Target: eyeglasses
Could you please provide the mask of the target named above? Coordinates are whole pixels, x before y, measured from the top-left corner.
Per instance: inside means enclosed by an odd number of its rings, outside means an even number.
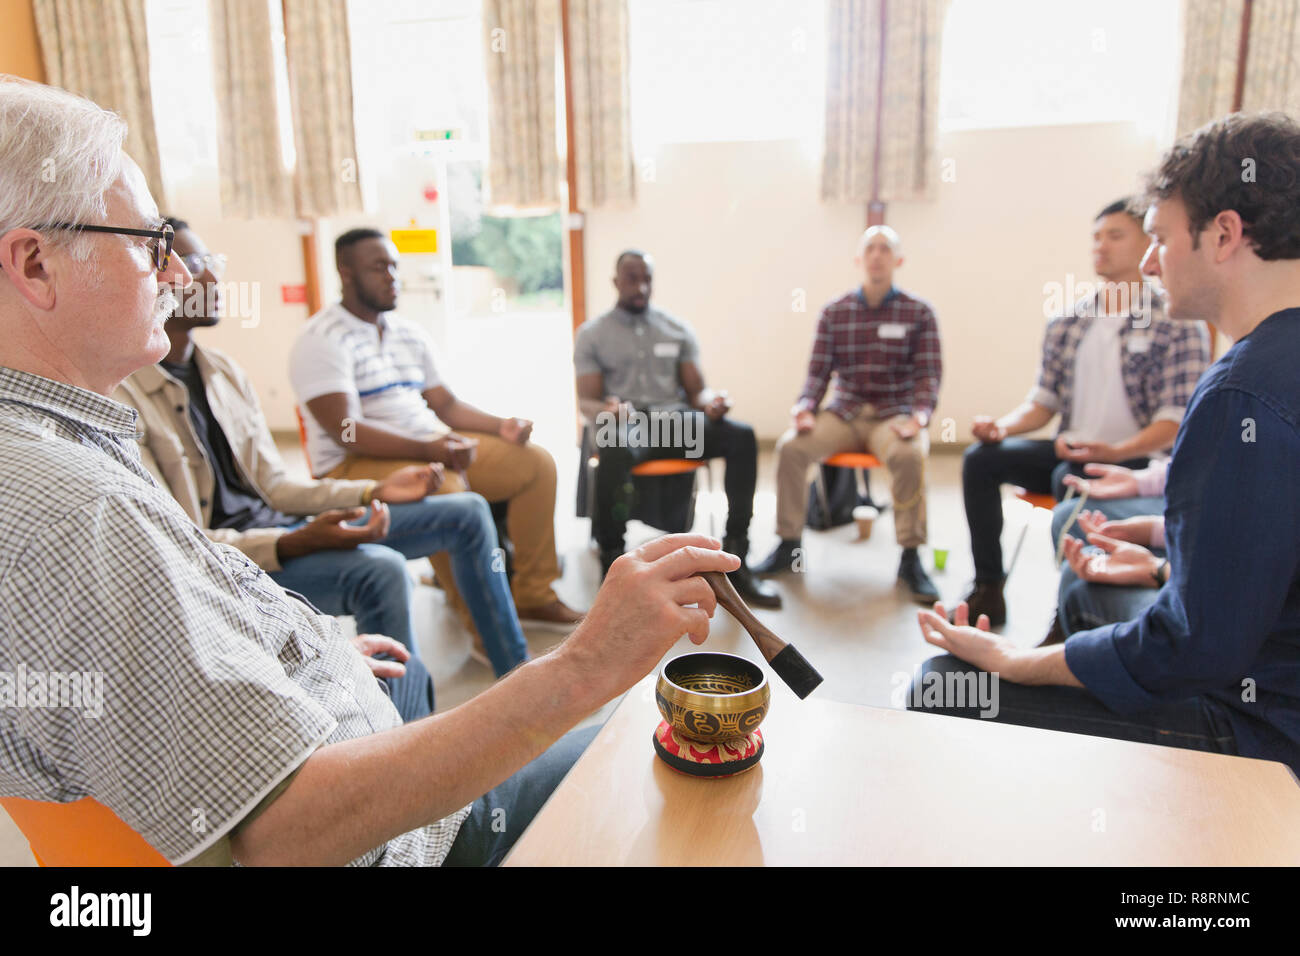
[[[191,275],[198,278],[205,271],[209,271],[213,277],[220,279],[224,273],[228,259],[224,254],[209,254],[191,253],[180,256]]]
[[[88,225],[69,223],[53,223],[35,227],[37,231],[47,229],[60,229],[144,237],[151,239],[148,247],[156,270],[160,272],[165,271],[169,265],[174,239],[174,230],[170,224],[163,224],[159,229],[153,230],[110,226]]]

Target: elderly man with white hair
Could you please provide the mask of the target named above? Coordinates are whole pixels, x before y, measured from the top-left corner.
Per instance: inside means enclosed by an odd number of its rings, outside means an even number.
[[[169,352],[163,323],[176,304],[170,288],[191,282],[136,165],[121,152],[126,127],[118,117],[61,90],[0,77],[0,609],[0,671],[50,674],[95,672],[104,676],[102,715],[66,707],[0,706],[0,796],[63,803],[89,796],[109,809],[172,863],[429,865],[498,862],[591,737],[563,733],[646,674],[684,633],[702,643],[716,603],[699,570],[733,571],[740,562],[709,537],[682,535],[658,539],[617,561],[585,621],[552,653],[528,663],[461,707],[404,725],[362,655],[340,636],[336,622],[280,588],[242,552],[207,538],[140,463],[134,411],[108,398],[123,379]]]
[[[896,540],[903,550],[897,577],[916,600],[929,605],[939,594],[921,565],[917,550],[927,536],[924,469],[929,443],[926,429],[935,406],[942,369],[940,342],[935,314],[928,303],[893,286],[893,273],[903,262],[901,240],[894,229],[883,225],[869,227],[860,238],[854,262],[864,275],[861,285],[828,304],[820,316],[805,385],[792,411],[792,428],[778,441],[777,528],[781,543],[754,572],[767,575],[795,568],[804,522],[807,468],[840,452],[871,452],[885,465],[891,475]],[[833,374],[836,378],[835,392],[827,407],[818,412]]]

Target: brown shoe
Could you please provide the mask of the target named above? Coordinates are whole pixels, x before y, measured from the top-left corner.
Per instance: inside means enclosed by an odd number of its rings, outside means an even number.
[[[527,608],[518,608],[517,612],[521,625],[562,633],[568,633],[582,621],[585,615],[567,606],[557,599],[546,604]]]
[[[1041,643],[1037,646],[1041,647],[1064,643],[1067,635],[1064,632],[1060,620],[1060,614],[1059,609],[1054,616],[1053,621],[1048,633]]]
[[[988,615],[991,628],[1004,625],[1006,621],[1006,610],[1002,582],[981,582],[977,581],[973,589],[964,600],[969,608],[969,620],[972,626],[976,624],[981,614]]]

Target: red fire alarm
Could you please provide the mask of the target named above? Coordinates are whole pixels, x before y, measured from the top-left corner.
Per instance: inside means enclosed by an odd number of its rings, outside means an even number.
[[[435,203],[439,197],[439,193],[436,187],[431,184],[427,184],[423,190],[423,197],[430,203]]]

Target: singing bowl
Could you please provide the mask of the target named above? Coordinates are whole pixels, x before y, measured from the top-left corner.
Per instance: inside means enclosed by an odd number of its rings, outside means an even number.
[[[734,655],[716,652],[686,653],[664,664],[656,685],[656,704],[665,721],[682,736],[700,742],[721,742],[751,735],[763,721],[770,705],[770,688],[765,671],[750,660]]]

